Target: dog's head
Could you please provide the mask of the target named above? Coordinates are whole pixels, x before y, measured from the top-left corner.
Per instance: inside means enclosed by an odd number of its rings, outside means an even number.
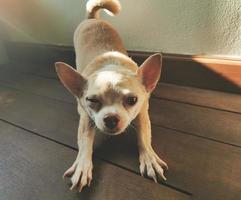
[[[138,68],[137,72],[134,72],[113,66],[109,66],[104,69],[95,72],[87,78],[83,76],[70,66],[61,62],[56,63],[56,68],[58,76],[65,87],[76,97],[78,102],[88,114],[95,124],[95,126],[103,132],[108,134],[115,135],[123,132],[140,111],[144,102],[148,99],[150,94],[155,87],[160,77],[162,62],[162,58],[160,54],[156,54],[151,56]]]

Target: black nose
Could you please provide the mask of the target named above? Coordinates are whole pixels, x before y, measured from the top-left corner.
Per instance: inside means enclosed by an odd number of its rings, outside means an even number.
[[[106,115],[104,118],[104,120],[105,126],[109,128],[109,129],[113,129],[117,127],[119,121],[119,117],[115,115]]]

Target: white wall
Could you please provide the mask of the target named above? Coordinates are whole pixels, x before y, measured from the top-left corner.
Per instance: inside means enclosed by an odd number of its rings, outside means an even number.
[[[169,1],[165,0],[145,0],[137,1],[123,0],[123,11],[117,21],[116,24],[119,28],[125,40],[127,45],[130,49],[163,51],[166,52],[186,54],[212,54],[241,55],[241,1],[233,0],[173,0]],[[134,3],[138,1],[138,5]]]
[[[120,0],[123,8],[121,14],[114,18],[102,15],[107,19],[117,28],[121,35],[128,50],[154,51],[160,51],[168,53],[191,54],[210,54],[230,56],[241,56],[241,0],[171,0]],[[4,29],[8,38],[17,41],[26,41],[55,44],[72,45],[72,38],[73,32],[78,23],[84,18],[85,12],[85,1],[77,0],[26,0],[22,1],[14,0],[3,0],[0,4],[0,22]]]

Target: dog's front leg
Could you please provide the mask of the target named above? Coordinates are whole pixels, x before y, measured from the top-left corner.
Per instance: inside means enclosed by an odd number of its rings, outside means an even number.
[[[139,151],[140,171],[141,175],[143,176],[145,172],[145,168],[148,176],[154,179],[155,182],[157,182],[156,173],[161,176],[165,181],[166,179],[164,175],[164,171],[163,168],[167,169],[168,168],[166,163],[162,160],[159,157],[154,151],[151,145],[151,127],[150,120],[148,112],[149,103],[146,101],[143,106],[140,113],[139,113],[134,122],[136,126],[137,130],[137,134]]]
[[[72,176],[71,179],[72,183],[71,190],[77,186],[80,192],[85,185],[91,186],[90,185],[92,178],[92,172],[93,166],[92,161],[93,143],[94,139],[95,131],[94,127],[91,124],[89,117],[85,111],[79,107],[81,111],[80,112],[80,120],[78,130],[78,143],[79,151],[76,159],[72,166],[64,173],[63,177],[68,177]]]

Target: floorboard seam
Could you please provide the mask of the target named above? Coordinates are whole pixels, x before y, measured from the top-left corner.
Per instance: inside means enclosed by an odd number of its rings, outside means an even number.
[[[33,92],[20,89],[13,87],[8,84],[7,84],[1,80],[0,81],[0,86],[6,87],[11,89],[14,90],[25,93],[26,94],[35,96],[43,98],[48,98],[46,99],[57,101],[63,103],[74,105],[76,105],[76,104],[69,101],[65,101],[60,99],[50,97],[45,95],[41,95]]]
[[[164,182],[162,182],[158,184],[164,185],[165,185],[165,186],[180,192],[186,194],[190,196],[194,195],[193,194],[187,191],[176,187],[171,185]],[[125,167],[112,162],[100,157],[98,157],[102,160],[108,163],[119,167],[126,170],[141,176],[141,174],[140,173]],[[154,180],[148,177],[144,177],[148,179],[149,179],[153,181]]]
[[[241,148],[241,145],[231,144],[233,143],[223,142],[223,141],[212,138],[207,137],[199,135],[185,131],[173,128],[172,128],[165,126],[153,123],[150,123],[154,126],[159,127],[166,129],[168,129],[174,131],[178,134],[182,133],[181,134],[189,135],[200,138],[211,141],[218,143],[219,143],[235,147],[240,148]]]
[[[1,118],[0,117],[0,121],[6,123],[23,130],[33,135],[34,135],[38,136],[47,140],[55,143],[67,147],[65,148],[69,148],[75,151],[78,151],[78,149],[70,145],[68,145],[64,143],[58,141],[49,137],[42,135],[31,130],[25,128],[21,126],[8,121]],[[137,175],[139,175],[141,174],[135,171],[125,167],[112,162],[102,158],[102,157],[97,156],[94,154],[93,156],[94,158],[102,161],[117,167],[128,171]],[[163,185],[167,187],[182,193],[190,196],[193,194],[189,192],[171,185],[166,183],[161,182],[160,185]],[[152,178],[146,177],[144,178],[149,179],[151,179]]]
[[[211,106],[207,106],[193,103],[191,103],[183,101],[171,99],[162,97],[158,97],[154,95],[150,96],[155,99],[157,99],[169,101],[183,104],[194,106],[205,108],[213,110],[221,111],[235,114],[241,115],[241,112],[228,110],[226,109],[216,108]]]
[[[31,130],[25,128],[21,126],[14,123],[8,121],[4,119],[0,118],[0,121],[4,122],[18,128],[30,133],[34,135],[36,135],[47,140],[51,141],[60,145],[62,145],[73,150],[77,151],[78,149],[74,147],[61,142],[55,140],[51,138],[40,134]]]

